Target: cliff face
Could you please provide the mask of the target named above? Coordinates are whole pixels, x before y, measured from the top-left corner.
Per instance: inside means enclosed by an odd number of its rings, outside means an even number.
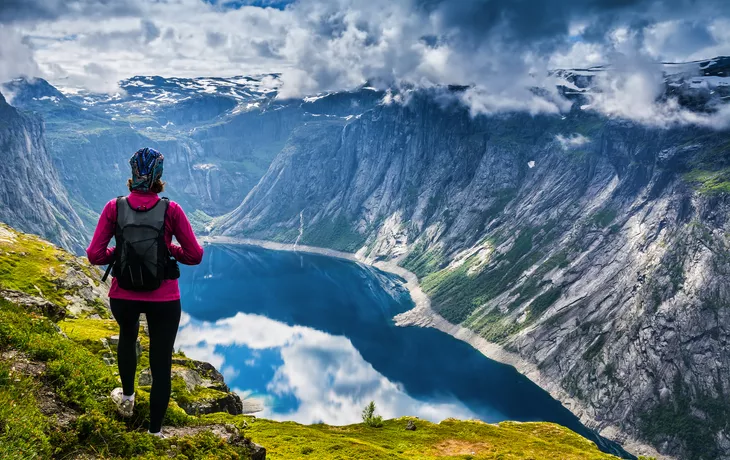
[[[45,120],[49,152],[61,178],[88,229],[93,229],[99,213],[107,201],[126,192],[126,181],[129,176],[128,158],[139,148],[149,146],[159,149],[166,157],[164,180],[168,183],[166,194],[190,211],[200,210],[203,216],[218,216],[234,209],[257,183],[296,127],[321,118],[343,118],[370,108],[383,96],[377,91],[344,92],[310,100],[275,101],[276,90],[258,88],[260,81],[252,78],[226,79],[166,79],[159,77],[136,77],[121,83],[126,95],[107,96],[88,94],[67,97],[44,80],[15,80],[4,85],[5,90],[13,96],[13,104],[26,111],[38,113]]]
[[[0,221],[4,221],[21,230],[38,234],[70,250],[79,251],[84,247],[85,236],[84,227],[79,217],[70,204],[66,191],[62,185],[46,148],[43,121],[39,118],[19,111],[7,103],[4,97],[0,93],[0,154],[2,158],[0,164]]]
[[[463,109],[441,106],[417,95],[408,105],[379,106],[354,119],[311,123],[297,128],[264,177],[237,209],[220,221],[216,233],[332,247],[379,259],[394,259],[419,275],[436,311],[453,323],[461,324],[532,362],[556,389],[581,402],[581,419],[605,435],[622,441],[627,436],[642,439],[664,453],[689,458],[730,458],[730,397],[730,356],[725,352],[730,336],[728,229],[730,145],[723,134],[693,128],[660,130],[604,119],[576,109],[565,117],[531,117],[524,115],[470,118]]]

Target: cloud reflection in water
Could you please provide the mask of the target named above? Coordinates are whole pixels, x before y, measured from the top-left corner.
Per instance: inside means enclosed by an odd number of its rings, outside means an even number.
[[[332,335],[305,326],[291,326],[260,315],[238,313],[233,317],[211,322],[199,321],[184,313],[176,345],[192,358],[210,362],[224,374],[230,386],[242,395],[266,395],[266,409],[260,416],[277,420],[291,420],[303,423],[325,422],[329,424],[340,425],[359,422],[361,409],[371,400],[375,400],[381,414],[387,418],[411,415],[437,422],[447,417],[478,418],[476,414],[454,398],[424,401],[409,396],[398,382],[392,382],[374,369],[346,337]]]

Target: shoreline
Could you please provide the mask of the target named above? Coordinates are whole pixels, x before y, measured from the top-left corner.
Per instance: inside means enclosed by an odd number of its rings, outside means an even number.
[[[413,309],[396,315],[393,319],[397,327],[413,326],[434,328],[470,345],[489,359],[514,367],[517,371],[547,392],[578,418],[582,424],[603,437],[619,443],[626,451],[634,454],[654,457],[658,460],[674,460],[674,457],[663,455],[656,451],[653,447],[625,434],[616,425],[599,426],[591,407],[573,398],[558,384],[543,374],[534,363],[528,361],[498,344],[488,341],[474,332],[462,326],[451,323],[432,309],[430,299],[422,290],[417,276],[394,262],[375,261],[354,253],[350,253],[326,248],[246,238],[238,238],[222,236],[206,236],[201,238],[202,244],[225,244],[254,246],[272,250],[310,253],[347,260],[377,268],[385,272],[399,276],[405,280],[405,286],[414,303]]]

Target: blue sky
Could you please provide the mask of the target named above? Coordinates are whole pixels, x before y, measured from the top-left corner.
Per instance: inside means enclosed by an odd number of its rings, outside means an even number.
[[[229,9],[238,9],[245,6],[268,7],[282,9],[296,0],[203,0],[204,2],[224,8]]]

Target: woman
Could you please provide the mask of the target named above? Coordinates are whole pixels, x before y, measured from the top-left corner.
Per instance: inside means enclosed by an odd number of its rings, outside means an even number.
[[[144,148],[136,152],[130,160],[132,178],[128,180],[129,195],[108,202],[103,210],[87,252],[88,260],[95,265],[114,265],[114,275],[109,293],[111,310],[120,330],[118,346],[118,368],[123,387],[112,391],[112,397],[122,416],[128,417],[133,414],[137,360],[136,347],[140,313],[146,313],[150,342],[149,358],[153,383],[150,395],[150,410],[149,433],[162,438],[161,427],[171,394],[171,367],[173,350],[181,313],[180,295],[176,276],[170,274],[160,262],[170,265],[170,256],[182,264],[195,265],[201,262],[203,251],[182,208],[174,202],[159,198],[157,194],[164,190],[165,183],[161,181],[164,156],[154,149]],[[153,226],[135,225],[135,219],[147,222],[155,214],[159,215],[158,238],[160,253],[156,245],[154,251],[138,254],[134,252],[135,242],[130,243],[125,228],[154,230]],[[124,251],[132,251],[138,258],[153,257],[153,261],[139,260],[141,268],[130,269],[127,265],[131,257]],[[107,247],[113,235],[117,248]],[[154,238],[146,238],[147,246],[157,243]],[[173,235],[180,244],[172,244]]]

